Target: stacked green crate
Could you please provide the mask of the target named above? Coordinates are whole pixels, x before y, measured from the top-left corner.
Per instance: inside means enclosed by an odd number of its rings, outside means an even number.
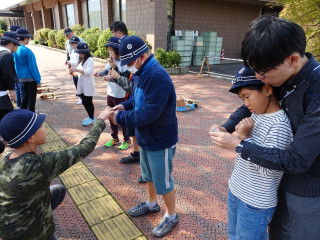
[[[205,51],[204,55],[208,57],[209,64],[220,64],[220,58],[222,47],[222,42],[223,38],[221,37],[217,37],[217,32],[203,32],[202,35],[204,37],[204,41]]]
[[[215,64],[220,64],[220,60],[222,48],[222,44],[223,38],[221,37],[217,37],[216,47],[215,56],[220,58],[215,58],[214,63]]]
[[[190,66],[192,61],[192,53],[193,35],[193,31],[189,30],[183,30],[182,33],[182,39],[184,43],[184,52],[182,52],[178,51],[182,58],[180,66]]]
[[[202,65],[203,60],[204,56],[204,38],[202,37],[194,37],[193,48],[193,56],[192,60],[193,65],[198,66]]]

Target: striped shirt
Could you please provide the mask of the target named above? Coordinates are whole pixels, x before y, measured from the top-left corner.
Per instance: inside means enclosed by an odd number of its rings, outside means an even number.
[[[232,193],[242,201],[254,207],[265,209],[277,206],[277,192],[283,173],[282,171],[272,170],[262,167],[246,160],[242,159],[240,154],[238,154],[232,175],[229,181],[229,187]],[[292,132],[290,122],[287,116],[283,110],[277,112],[268,114],[252,114],[252,118],[254,119],[254,126],[249,137],[246,141],[249,141],[261,146],[270,148],[287,149],[292,139]]]

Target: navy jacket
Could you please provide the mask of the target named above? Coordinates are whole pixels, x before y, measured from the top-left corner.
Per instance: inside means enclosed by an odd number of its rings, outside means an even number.
[[[118,125],[134,126],[138,145],[146,150],[153,151],[160,150],[171,147],[178,142],[178,128],[176,114],[176,95],[174,86],[170,77],[164,68],[156,60],[152,54],[143,64],[134,76],[134,80],[133,98],[121,104],[124,105],[126,111],[119,111],[116,118]]]
[[[290,149],[286,150],[281,150],[274,148],[264,148],[249,142],[242,141],[243,149],[241,154],[242,158],[267,168],[284,171],[281,188],[289,192],[298,196],[311,197],[320,197],[320,129],[319,125],[320,121],[320,65],[310,53],[305,53],[309,60],[296,76],[285,83],[278,89],[280,98],[279,99],[283,101],[281,107],[285,110],[290,119],[294,136],[293,141],[290,145]],[[249,115],[249,110],[244,105],[231,115],[231,119],[223,125],[229,132],[233,131],[234,127],[240,120]]]

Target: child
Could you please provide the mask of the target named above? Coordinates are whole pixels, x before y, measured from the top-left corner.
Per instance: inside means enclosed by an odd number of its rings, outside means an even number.
[[[29,44],[32,37],[27,29],[20,28],[17,30],[17,34],[20,39],[20,43],[21,45],[15,53],[14,55],[15,65],[16,70],[19,80],[23,85],[23,96],[21,104],[21,109],[27,109],[33,112],[35,111],[36,98],[37,94],[37,87],[41,87],[41,77],[37,65],[35,56],[31,50],[25,46]]]
[[[267,169],[245,160],[238,154],[232,175],[229,181],[228,206],[228,233],[231,240],[236,239],[245,239],[249,240],[262,239],[268,239],[267,229],[268,225],[271,220],[277,204],[277,190],[283,174],[281,171]],[[250,118],[245,118],[236,126],[236,130],[240,139],[255,143],[267,147],[272,148],[287,149],[292,139],[292,132],[290,122],[284,111],[280,108],[279,103],[273,92],[273,87],[264,84],[261,80],[257,79],[253,70],[245,67],[242,67],[237,74],[229,91],[238,95],[252,114]]]
[[[88,155],[93,151],[99,138],[105,127],[105,121],[111,113],[108,108],[101,113],[88,134],[80,143],[64,150],[39,154],[35,154],[37,146],[46,143],[46,131],[42,124],[47,116],[43,114],[37,114],[30,111],[22,109],[14,110],[7,114],[0,123],[0,133],[9,146],[16,149],[13,153],[2,158],[0,162],[0,190],[1,194],[0,199],[0,237],[3,239],[57,239],[54,234],[55,230],[54,221],[52,212],[63,200],[66,191],[62,185],[56,185],[50,186],[51,181],[74,164]]]
[[[124,72],[127,70],[126,66],[121,66],[119,51],[120,41],[119,37],[111,37],[106,45],[105,45],[108,49],[110,55],[110,59],[109,63],[105,66],[105,71],[101,72],[97,72],[93,75],[98,76],[104,76],[105,81],[108,81],[107,95],[107,106],[113,107],[125,101],[126,93],[111,77],[109,74],[109,70],[113,69],[118,68],[119,72]],[[108,141],[105,145],[105,147],[111,147],[120,143],[118,136],[118,126],[110,121],[112,139]],[[118,149],[123,150],[128,149],[131,144],[130,139],[126,132],[126,125],[122,125],[122,131],[124,140]]]
[[[73,67],[77,67],[79,60],[79,54],[75,52],[75,50],[77,46],[78,43],[80,43],[80,39],[78,37],[74,36],[69,40],[69,44],[71,44],[72,48],[73,48],[70,55],[70,58],[67,62],[68,67],[70,72],[70,74],[72,74],[74,84],[77,91],[78,75],[77,73],[71,73],[70,69]],[[83,104],[82,103],[82,101],[80,97],[79,98],[76,104],[79,105]]]
[[[79,54],[79,60],[77,68],[75,67],[71,67],[71,74],[79,73],[79,77],[77,85],[77,94],[81,97],[84,107],[88,114],[88,118],[84,119],[82,122],[82,126],[88,126],[93,124],[95,120],[94,113],[94,106],[92,100],[93,96],[95,96],[95,83],[93,75],[94,67],[94,61],[91,54],[89,49],[86,43],[79,42],[74,52]]]

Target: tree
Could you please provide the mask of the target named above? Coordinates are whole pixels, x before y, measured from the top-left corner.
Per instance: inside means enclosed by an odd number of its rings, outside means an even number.
[[[307,47],[306,51],[312,52],[317,60],[320,60],[320,0],[278,0],[276,1],[278,4],[282,4],[283,8],[280,13],[280,17],[287,19],[300,25],[304,30],[306,34],[307,40]]]
[[[8,24],[6,20],[7,19],[1,18],[0,21],[0,29],[4,31],[5,33],[8,29]]]

